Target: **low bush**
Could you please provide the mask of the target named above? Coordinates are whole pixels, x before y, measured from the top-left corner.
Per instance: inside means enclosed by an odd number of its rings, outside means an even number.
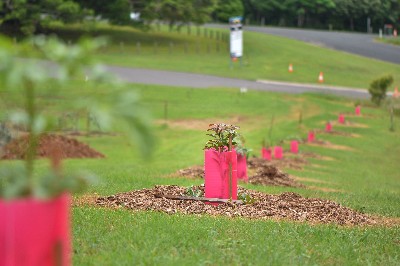
[[[384,100],[386,96],[387,89],[393,82],[393,76],[391,75],[386,75],[374,80],[371,82],[368,90],[371,96],[371,101],[377,105],[378,106],[382,105],[381,104],[382,100]]]

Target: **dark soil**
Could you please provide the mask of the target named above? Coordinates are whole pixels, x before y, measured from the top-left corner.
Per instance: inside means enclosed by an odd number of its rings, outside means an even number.
[[[50,157],[54,154],[54,150],[57,149],[58,155],[56,155],[63,159],[66,158],[104,158],[104,155],[98,152],[91,148],[87,145],[78,141],[78,140],[60,135],[50,134],[42,134],[39,139],[39,144],[37,150],[37,157]],[[24,136],[13,140],[6,145],[3,149],[1,159],[23,159],[26,157],[28,146],[28,136]]]
[[[281,160],[277,160],[273,162],[269,162],[264,159],[260,158],[250,158],[247,163],[249,171],[249,183],[263,185],[277,186],[300,187],[305,187],[296,181],[292,178],[288,174],[281,171],[272,163],[279,162],[284,162],[285,158]]]
[[[268,219],[273,218],[278,219],[298,221],[306,221],[312,223],[333,223],[341,225],[369,225],[376,224],[375,220],[369,216],[357,212],[332,201],[315,198],[305,198],[296,193],[288,192],[277,195],[266,194],[256,191],[239,188],[238,193],[245,193],[251,196],[256,202],[252,204],[244,205],[239,205],[232,203],[223,203],[216,206],[193,200],[175,200],[163,198],[156,198],[155,194],[184,195],[186,188],[177,186],[156,186],[152,189],[145,189],[112,195],[107,197],[98,197],[95,203],[103,207],[116,208],[124,207],[132,210],[155,211],[163,212],[169,214],[181,213],[188,214],[236,217],[243,217],[255,219]]]

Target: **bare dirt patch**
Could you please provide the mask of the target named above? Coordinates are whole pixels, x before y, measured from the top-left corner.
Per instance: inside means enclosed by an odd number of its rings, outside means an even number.
[[[158,124],[165,124],[173,128],[178,128],[196,130],[205,130],[209,127],[210,121],[209,117],[208,119],[189,119],[167,120],[159,120],[155,122]],[[239,124],[244,122],[251,118],[249,118],[242,116],[236,116],[228,118],[221,119],[223,118],[216,118],[211,120],[218,121],[223,120],[227,124]]]
[[[96,193],[92,194],[86,194],[79,196],[74,196],[72,200],[72,206],[77,207],[91,206],[95,206],[96,205],[96,201],[98,197],[100,196]]]
[[[345,113],[343,114],[347,117],[366,118],[376,118],[380,116],[370,114],[366,114],[362,113],[359,115],[354,114],[356,113]]]
[[[377,224],[375,220],[369,216],[350,209],[332,201],[315,198],[305,198],[296,193],[288,192],[277,195],[266,194],[257,191],[239,188],[239,193],[245,193],[251,196],[257,202],[247,205],[230,203],[222,203],[216,206],[193,200],[175,200],[164,198],[157,198],[155,195],[159,194],[180,196],[185,194],[186,187],[173,186],[156,186],[151,189],[143,189],[104,197],[100,197],[96,200],[96,204],[103,207],[114,208],[127,208],[131,210],[156,211],[172,214],[178,213],[187,214],[219,216],[232,217],[243,217],[253,219],[269,219],[288,220],[315,223],[322,223],[326,224],[333,223],[341,225],[372,225]],[[197,187],[201,190],[205,187]]]
[[[311,158],[321,160],[330,161],[334,161],[335,159],[331,157],[325,156],[323,156],[319,154],[311,152],[302,152],[298,154],[300,155],[299,156],[303,157],[304,158]]]
[[[51,134],[44,134],[39,137],[38,149],[37,147],[37,157],[50,157],[54,152],[55,146],[60,154],[60,158],[104,158],[104,155],[96,151],[87,145],[75,139],[66,137],[61,135]],[[3,147],[1,159],[24,159],[27,154],[29,140],[27,135],[13,140]]]
[[[316,146],[323,147],[331,149],[347,151],[354,151],[354,149],[350,147],[342,145],[337,145],[332,143],[328,141],[318,140],[318,139],[311,142],[303,141],[303,143],[312,146]]]
[[[339,126],[340,128],[340,126],[360,128],[369,128],[369,126],[365,124],[358,123],[346,120],[344,124],[337,122],[339,121],[335,121],[331,124],[334,126]]]
[[[309,182],[315,183],[326,184],[334,184],[334,183],[327,181],[317,179],[309,178],[304,177],[292,176],[295,180]]]
[[[361,137],[361,135],[347,132],[334,130],[328,132],[324,130],[316,130],[315,132],[318,134],[337,135],[336,136],[354,137]]]
[[[307,188],[311,190],[315,190],[325,192],[346,192],[343,190],[337,189],[325,187],[315,186],[308,186]]]

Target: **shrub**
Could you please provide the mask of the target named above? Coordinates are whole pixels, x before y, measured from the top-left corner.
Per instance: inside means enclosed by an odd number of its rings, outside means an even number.
[[[381,102],[385,99],[386,95],[387,88],[393,83],[393,76],[391,75],[386,75],[372,81],[370,85],[368,90],[371,96],[371,101],[377,105],[378,106],[380,106]]]

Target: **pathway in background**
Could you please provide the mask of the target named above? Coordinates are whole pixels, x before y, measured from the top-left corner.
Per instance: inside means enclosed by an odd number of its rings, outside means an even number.
[[[107,66],[107,69],[111,72],[115,74],[123,80],[132,83],[149,84],[186,87],[199,88],[224,87],[241,88],[288,93],[297,94],[307,92],[312,92],[324,94],[330,94],[347,97],[364,99],[369,97],[368,91],[355,89],[327,86],[303,84],[287,83],[271,81],[254,81],[237,79],[220,77],[209,75],[187,73],[170,71],[155,70],[132,68],[128,68],[112,66]]]
[[[397,46],[379,42],[373,39],[379,36],[371,34],[355,33],[328,31],[294,29],[274,27],[268,27],[246,26],[245,30],[263,33],[285,37],[291,38],[321,46],[351,53],[367,57],[385,61],[397,64],[400,64],[400,46]],[[207,24],[208,27],[228,28],[228,25],[211,24]]]

